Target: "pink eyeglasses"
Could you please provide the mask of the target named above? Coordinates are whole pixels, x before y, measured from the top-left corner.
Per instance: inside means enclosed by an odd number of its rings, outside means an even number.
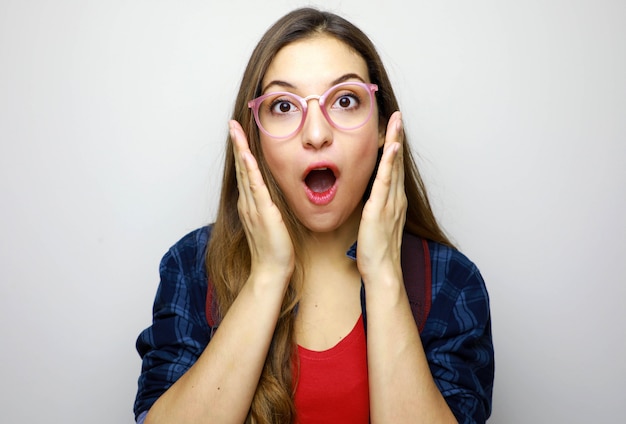
[[[322,112],[326,119],[333,127],[343,130],[353,130],[363,126],[371,117],[375,100],[374,93],[379,89],[376,84],[357,82],[343,82],[332,87],[321,95],[310,95],[304,98],[289,92],[273,92],[267,93],[248,102],[248,107],[252,109],[257,124],[261,131],[271,137],[283,139],[291,137],[300,131],[304,124],[308,108],[308,100],[317,99]]]

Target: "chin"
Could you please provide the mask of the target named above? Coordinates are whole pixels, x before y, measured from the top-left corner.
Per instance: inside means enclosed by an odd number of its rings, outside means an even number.
[[[312,233],[328,233],[333,232],[341,228],[341,224],[335,223],[331,223],[311,222],[303,222],[302,223],[307,230]]]
[[[309,231],[313,233],[330,233],[339,231],[343,231],[351,229],[358,231],[358,227],[360,222],[361,217],[362,207],[356,207],[350,215],[330,215],[317,215],[309,216],[306,218],[298,217],[303,226]]]

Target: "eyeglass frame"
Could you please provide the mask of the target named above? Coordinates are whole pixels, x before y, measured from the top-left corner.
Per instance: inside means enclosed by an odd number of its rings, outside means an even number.
[[[285,91],[271,92],[267,93],[249,101],[248,106],[252,111],[258,128],[265,134],[276,139],[285,139],[293,136],[301,130],[305,122],[308,110],[308,100],[317,99],[322,113],[328,123],[335,128],[342,130],[355,130],[365,125],[371,118],[374,108],[372,107],[376,100],[374,93],[378,91],[378,84],[367,83],[356,81],[346,81],[333,86],[320,95],[310,95],[304,98],[294,93]],[[352,127],[343,127],[336,124],[330,117],[325,107],[325,101],[328,95],[339,88],[351,85],[357,85],[365,88],[369,95],[371,104],[369,113],[366,119],[359,125]],[[294,98],[299,102],[302,109],[302,113],[301,122],[294,131],[284,136],[276,136],[268,132],[260,123],[259,110],[260,106],[264,100],[271,96],[280,96],[287,95]]]

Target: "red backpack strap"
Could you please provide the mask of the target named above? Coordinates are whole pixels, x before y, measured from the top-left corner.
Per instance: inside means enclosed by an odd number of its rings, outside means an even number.
[[[207,322],[210,327],[211,331],[210,337],[212,338],[214,333],[217,329],[220,323],[219,316],[217,312],[217,305],[214,287],[209,277],[208,282],[207,293],[205,305],[205,313]]]
[[[403,238],[401,257],[401,261],[404,281],[411,309],[420,333],[423,329],[431,307],[432,299],[432,289],[430,255],[427,241],[419,237],[405,232]]]

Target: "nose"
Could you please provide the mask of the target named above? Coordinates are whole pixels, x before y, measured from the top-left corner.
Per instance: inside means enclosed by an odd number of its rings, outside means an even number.
[[[326,118],[323,113],[318,99],[309,99],[308,102],[307,114],[303,126],[301,135],[303,145],[308,148],[320,149],[325,146],[332,144],[333,134],[332,127]]]

